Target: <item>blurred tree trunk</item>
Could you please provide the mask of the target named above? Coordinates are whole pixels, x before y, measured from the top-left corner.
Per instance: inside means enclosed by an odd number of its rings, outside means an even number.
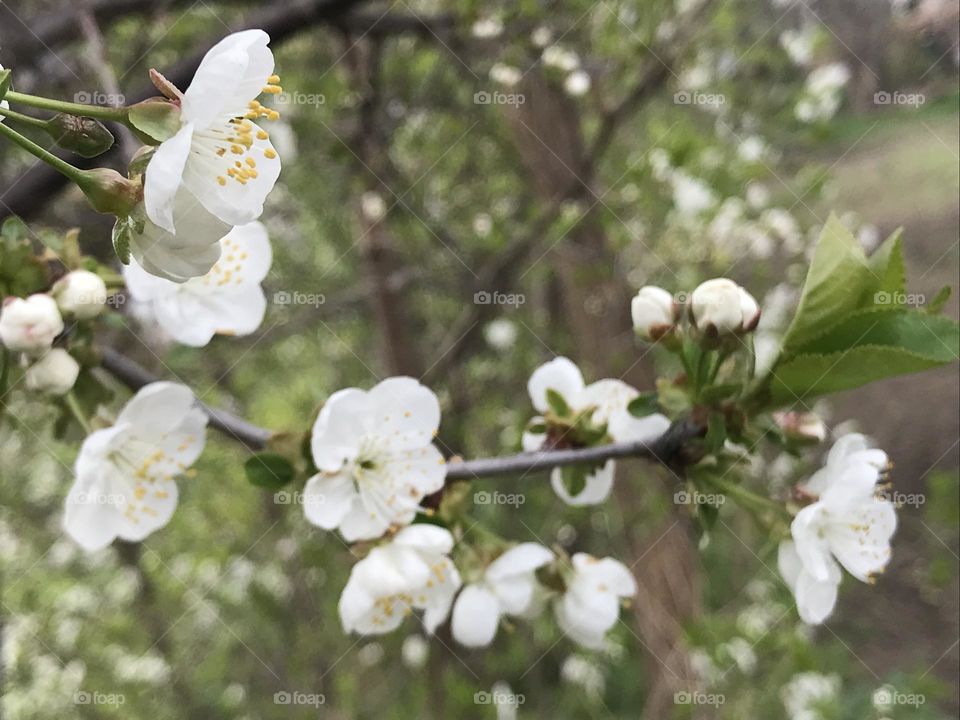
[[[629,310],[631,290],[621,273],[616,272],[616,251],[610,245],[596,208],[603,193],[594,186],[596,158],[588,157],[576,105],[560,88],[550,84],[540,72],[531,71],[519,89],[526,101],[508,110],[508,118],[519,157],[531,180],[536,194],[545,202],[560,200],[576,201],[586,213],[566,237],[558,239],[548,258],[560,287],[564,326],[568,328],[577,360],[582,362],[587,378],[618,377],[639,388],[651,388],[654,376],[651,364],[638,359],[640,351],[634,343]],[[643,541],[631,536],[634,559],[624,559],[642,580],[635,608],[636,623],[649,658],[648,699],[643,717],[658,720],[672,714],[674,692],[694,689],[681,627],[698,611],[700,593],[696,549],[686,518],[672,512],[663,525],[652,529]],[[629,521],[644,500],[626,478],[619,478],[614,491]],[[654,484],[645,484],[649,492],[658,492]]]

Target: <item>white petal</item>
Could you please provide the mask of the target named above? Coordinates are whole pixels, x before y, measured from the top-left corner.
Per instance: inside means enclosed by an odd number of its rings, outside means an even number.
[[[524,452],[533,452],[541,449],[546,438],[546,433],[536,433],[524,431],[521,440],[521,445]],[[543,423],[545,419],[541,416],[535,416],[530,423]]]
[[[844,567],[859,580],[866,582],[870,580],[871,576],[882,571],[888,563],[891,555],[890,540],[896,529],[897,519],[894,504],[884,500],[872,500],[849,514],[840,522],[831,523],[826,531],[832,552]]]
[[[551,472],[551,485],[558,496],[566,503],[573,506],[582,506],[603,503],[609,496],[613,485],[615,470],[615,464],[614,460],[608,460],[603,466],[586,477],[585,485],[581,492],[574,496],[569,493],[563,481],[561,468],[554,468]]]
[[[818,581],[805,571],[801,571],[797,581],[796,596],[798,611],[802,620],[809,624],[821,624],[832,612],[836,602],[840,579],[838,570],[834,581],[833,577],[825,581]]]
[[[832,515],[845,513],[850,508],[858,507],[872,500],[876,490],[876,484],[879,479],[879,470],[871,464],[851,464],[836,473],[834,478],[820,497],[820,502]]]
[[[551,551],[538,543],[528,542],[519,544],[505,552],[489,565],[485,573],[485,578],[489,581],[494,582],[500,579],[514,575],[531,572],[553,560],[554,556]]]
[[[146,169],[143,192],[145,209],[149,219],[163,230],[174,234],[179,230],[175,225],[174,202],[182,183],[185,167],[189,156],[194,127],[188,123],[181,128],[174,136],[164,142],[157,148]]]
[[[349,512],[344,516],[339,525],[339,530],[346,542],[375,539],[381,537],[390,526],[390,518],[382,514],[372,514],[370,510],[366,508],[362,502],[353,502]]]
[[[462,591],[454,604],[451,626],[453,638],[466,647],[484,647],[489,645],[496,635],[500,613],[499,603],[495,595],[485,588],[478,585],[468,585]]]
[[[606,424],[615,413],[625,412],[627,404],[640,394],[636,389],[624,382],[616,379],[605,379],[590,384],[574,397],[566,398],[577,411],[593,405],[597,408],[592,416],[594,422]]]
[[[528,382],[528,392],[535,408],[542,413],[546,413],[549,409],[547,401],[547,390],[551,389],[560,394],[569,403],[584,389],[584,382],[581,372],[573,362],[564,357],[558,357],[536,368]]]
[[[369,432],[372,422],[371,404],[365,392],[356,388],[347,388],[336,392],[326,401],[312,429],[311,448],[314,462],[320,471],[335,472],[341,469],[344,463],[356,459],[361,438]]]
[[[533,572],[520,575],[513,575],[502,578],[494,582],[487,582],[499,600],[503,614],[522,615],[528,611],[532,603],[537,584]]]
[[[243,115],[247,109],[247,103],[260,95],[274,69],[273,53],[268,49],[269,36],[262,30],[252,29],[230,34],[212,47],[205,55],[183,97],[182,106],[184,118],[203,128],[208,127],[215,118],[227,114]]]
[[[371,411],[374,415],[375,432],[383,436],[392,450],[420,448],[430,443],[439,426],[440,418],[440,410],[439,401],[435,393],[411,377],[392,377],[381,381],[368,392],[372,406]]]
[[[117,509],[120,519],[117,536],[129,542],[138,542],[143,540],[153,532],[165,526],[172,517],[177,506],[178,498],[178,488],[174,480],[157,480],[136,487],[137,493],[131,501]]]
[[[438,526],[429,524],[417,524],[401,529],[394,538],[393,543],[414,548],[423,551],[439,554],[447,554],[452,550],[454,542],[453,537],[447,529]]]
[[[591,580],[599,583],[605,588],[619,597],[632,597],[637,591],[636,580],[625,565],[611,558],[603,558],[596,563],[590,573]]]
[[[68,535],[87,551],[96,551],[109,545],[116,537],[120,518],[115,508],[105,503],[89,502],[88,498],[107,495],[104,486],[95,478],[89,477],[85,479],[78,479],[71,488],[66,499],[63,526]]]
[[[798,579],[800,574],[803,570],[803,564],[796,550],[795,542],[788,540],[781,542],[778,548],[778,568],[782,577],[791,591],[795,594]]]
[[[827,541],[821,537],[821,531],[824,526],[824,507],[818,502],[803,508],[796,516],[791,524],[791,532],[795,545],[796,551],[800,558],[805,569],[816,580],[822,582],[828,580],[830,572],[829,567],[833,562]]]
[[[865,435],[857,433],[849,433],[836,440],[827,457],[826,465],[842,465],[850,454],[869,449],[869,442]]]
[[[608,426],[608,432],[615,442],[652,442],[664,434],[670,426],[670,421],[666,416],[659,414],[654,414],[642,417],[634,417],[624,408],[611,416]]]
[[[303,507],[306,519],[311,523],[324,529],[331,530],[337,527],[351,508],[358,496],[352,480],[346,473],[331,476],[318,474],[310,478],[305,485]]]
[[[272,190],[280,174],[281,164],[279,156],[263,130],[251,122],[250,147],[235,141],[233,118],[224,118],[209,129],[193,135],[192,150],[183,170],[183,184],[209,212],[230,225],[242,225],[253,221],[262,214],[265,199]]]
[[[436,492],[443,487],[446,475],[446,463],[441,452],[433,444],[421,448],[403,451],[390,455],[384,464],[384,470],[397,482],[402,484],[401,492],[418,502],[426,495]]]
[[[116,425],[127,423],[135,427],[140,437],[157,437],[170,432],[179,426],[193,407],[196,401],[194,394],[187,386],[177,383],[162,381],[148,384],[142,388],[131,398],[118,416]]]

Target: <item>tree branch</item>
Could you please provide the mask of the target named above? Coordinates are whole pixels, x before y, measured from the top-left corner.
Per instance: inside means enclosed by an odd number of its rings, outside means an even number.
[[[670,467],[683,462],[685,447],[688,442],[704,434],[705,428],[687,419],[675,422],[662,436],[653,441],[617,443],[596,447],[521,453],[501,457],[449,462],[446,476],[448,480],[460,480],[511,474],[524,474],[570,465],[602,462],[610,459],[633,457],[648,459]],[[274,431],[254,425],[234,414],[200,403],[213,427],[252,450],[263,449]],[[131,359],[110,348],[102,348],[102,367],[134,391],[158,379],[150,372]]]

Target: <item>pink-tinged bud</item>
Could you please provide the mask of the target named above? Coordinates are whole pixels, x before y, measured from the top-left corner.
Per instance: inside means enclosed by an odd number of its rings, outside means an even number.
[[[695,326],[703,331],[714,332],[720,335],[734,333],[749,332],[756,328],[760,318],[760,309],[755,299],[746,291],[731,280],[724,278],[718,278],[706,281],[697,287],[691,295],[691,317]]]
[[[677,307],[671,294],[664,289],[654,286],[644,286],[631,301],[631,314],[635,331],[639,336],[646,340],[657,341],[673,328],[677,319]]]
[[[795,442],[806,444],[819,444],[825,440],[827,433],[827,429],[824,423],[814,412],[790,411],[788,412],[777,412],[773,414],[773,418],[787,438]]]
[[[47,294],[34,294],[25,299],[19,298],[9,298],[5,300],[0,315],[0,340],[8,350],[34,354],[42,354],[50,348],[55,338],[63,331],[64,325],[60,312],[55,301]]]

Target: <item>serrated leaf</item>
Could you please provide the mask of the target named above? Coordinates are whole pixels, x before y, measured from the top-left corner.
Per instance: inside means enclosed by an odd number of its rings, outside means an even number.
[[[945,363],[955,360],[960,352],[960,327],[949,318],[929,315],[921,312],[900,310],[895,312],[878,308],[869,308],[853,313],[830,330],[798,350],[804,354],[829,354],[865,345],[896,347],[933,360]]]
[[[868,277],[868,286],[860,302],[861,307],[877,306],[892,309],[905,304],[906,294],[906,271],[902,248],[901,229],[898,229],[868,258],[868,266],[872,277]]]
[[[565,399],[556,391],[551,388],[547,388],[546,393],[546,399],[549,407],[558,417],[566,417],[571,414],[571,410]]]
[[[946,303],[952,295],[952,287],[948,285],[941,288],[930,302],[924,305],[922,311],[928,314],[939,314],[943,309]]]
[[[629,413],[635,417],[645,417],[659,412],[659,397],[657,393],[643,393],[631,400],[627,407]]]
[[[875,277],[859,243],[850,232],[832,213],[821,233],[802,291],[796,314],[783,339],[783,353],[789,355],[859,306],[865,290],[872,285],[869,280]]]
[[[277,453],[263,452],[250,457],[244,464],[244,468],[248,481],[253,485],[273,490],[279,489],[292,480],[296,474],[292,463],[285,457]]]
[[[943,365],[945,361],[909,351],[899,347],[868,345],[861,345],[852,349],[828,354],[807,354],[799,355],[778,367],[771,379],[769,405],[773,407],[793,404],[798,402],[805,403],[818,396],[859,387],[877,380],[920,371]]]

